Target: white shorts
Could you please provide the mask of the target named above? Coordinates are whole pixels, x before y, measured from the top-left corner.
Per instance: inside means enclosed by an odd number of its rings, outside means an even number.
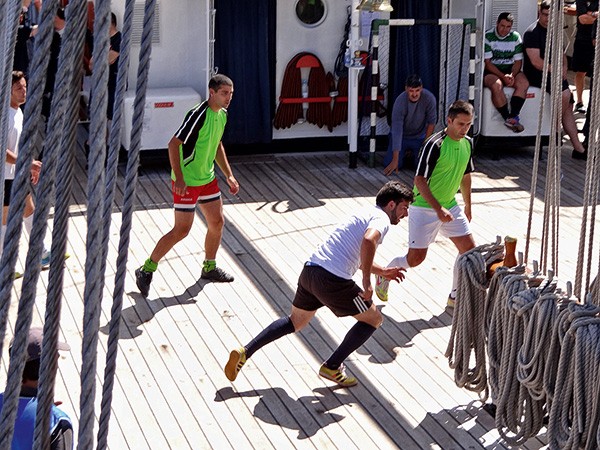
[[[466,216],[463,212],[460,206],[456,205],[449,210],[455,220],[445,223],[440,221],[436,213],[432,208],[413,206],[411,205],[409,209],[409,248],[428,248],[431,243],[433,243],[439,231],[444,236],[449,238],[470,235],[471,233],[469,222]]]

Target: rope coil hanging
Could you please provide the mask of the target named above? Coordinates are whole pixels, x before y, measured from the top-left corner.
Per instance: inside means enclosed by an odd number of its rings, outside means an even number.
[[[498,259],[502,252],[502,246],[495,244],[485,244],[468,251],[461,255],[457,260],[458,280],[456,301],[450,338],[445,354],[449,361],[450,368],[454,370],[454,377],[456,385],[478,393],[483,402],[488,397],[486,364],[485,359],[485,338],[484,334],[486,290],[489,283],[486,276],[487,266]],[[470,368],[471,353],[474,353],[475,366]]]

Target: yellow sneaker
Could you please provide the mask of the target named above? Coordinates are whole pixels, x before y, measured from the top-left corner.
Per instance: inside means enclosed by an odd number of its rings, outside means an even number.
[[[231,381],[235,381],[236,377],[243,366],[246,362],[246,355],[245,348],[242,348],[231,351],[229,359],[225,366],[224,371],[227,378]]]
[[[456,299],[449,296],[447,300],[447,308],[449,308],[453,309],[455,307]]]
[[[341,386],[348,387],[354,386],[358,383],[357,379],[353,377],[349,377],[346,375],[345,368],[344,364],[341,364],[339,368],[335,369],[330,369],[323,363],[319,370],[319,376],[329,380],[335,382]]]
[[[388,301],[389,280],[377,274],[376,279],[375,292],[377,296],[380,300],[385,302]]]

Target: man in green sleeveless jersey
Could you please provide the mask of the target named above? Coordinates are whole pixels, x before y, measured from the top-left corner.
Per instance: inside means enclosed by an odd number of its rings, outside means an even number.
[[[415,201],[411,207],[409,217],[409,250],[407,254],[393,259],[387,266],[405,268],[416,267],[425,260],[429,245],[434,242],[439,231],[451,240],[459,251],[459,255],[475,247],[475,242],[470,229],[471,214],[471,174],[474,170],[472,158],[472,139],[466,135],[472,124],[474,114],[472,105],[459,99],[451,105],[448,113],[446,129],[432,135],[424,144],[421,150],[414,182]],[[378,297],[385,302],[388,298],[389,280],[378,274],[375,291]],[[448,301],[448,306],[453,307],[456,295],[457,277],[456,263],[454,267],[453,286]],[[455,197],[460,187],[465,211],[458,205]]]
[[[209,81],[209,99],[198,105],[188,112],[182,124],[168,144],[169,159],[172,169],[172,185],[175,213],[175,222],[173,228],[159,240],[150,256],[141,267],[135,271],[137,286],[143,296],[147,296],[153,275],[161,258],[177,243],[187,236],[192,227],[197,202],[206,220],[208,229],[205,239],[205,258],[201,273],[201,278],[216,282],[230,282],[234,280],[233,276],[216,266],[216,254],[221,242],[224,220],[221,195],[214,171],[215,161],[224,174],[232,195],[238,194],[239,184],[233,175],[221,140],[227,119],[227,110],[233,94],[233,82],[228,77],[218,74]]]
[[[529,83],[522,70],[523,58],[523,49],[521,37],[517,31],[511,30],[514,20],[513,14],[505,11],[498,16],[495,28],[485,32],[484,61],[485,66],[484,75],[484,86],[490,89],[492,102],[502,117],[506,126],[515,132],[522,132],[524,128],[520,121],[519,114],[524,103]],[[507,98],[503,90],[504,86],[515,88],[510,101],[510,111]]]

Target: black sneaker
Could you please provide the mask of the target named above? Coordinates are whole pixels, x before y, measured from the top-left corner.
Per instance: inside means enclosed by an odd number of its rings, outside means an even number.
[[[152,280],[153,274],[152,272],[147,272],[143,270],[143,266],[135,270],[136,284],[139,290],[143,297],[147,297],[149,292],[150,285]]]
[[[587,160],[587,149],[583,152],[579,152],[575,150],[572,151],[572,155],[570,156],[574,159],[579,160]]]
[[[203,267],[201,274],[201,278],[215,282],[230,282],[234,281],[234,277],[217,266],[214,270],[206,271]]]
[[[575,112],[583,114],[586,114],[586,109],[583,104],[582,102],[575,104]]]

